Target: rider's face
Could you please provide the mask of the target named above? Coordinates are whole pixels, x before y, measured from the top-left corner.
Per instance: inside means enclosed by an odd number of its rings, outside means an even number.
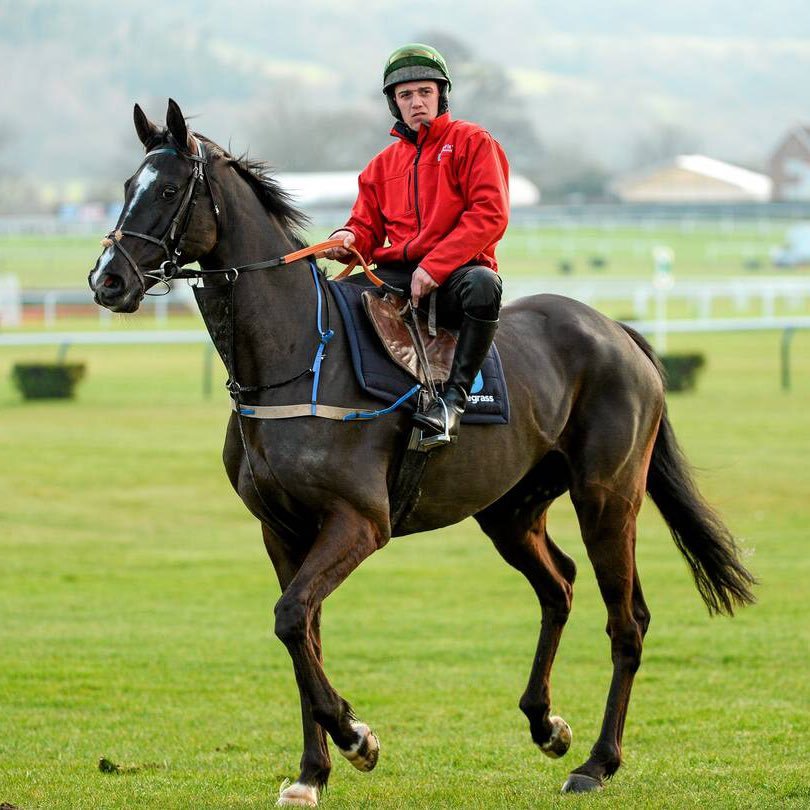
[[[422,80],[402,83],[397,85],[394,90],[394,98],[403,120],[410,128],[416,130],[424,123],[429,123],[438,116],[439,90],[437,82],[429,80]]]

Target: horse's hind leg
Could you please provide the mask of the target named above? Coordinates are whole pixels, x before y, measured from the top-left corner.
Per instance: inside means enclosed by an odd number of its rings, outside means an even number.
[[[550,673],[562,633],[570,612],[576,568],[574,562],[553,543],[546,530],[546,512],[551,501],[538,502],[534,492],[519,498],[517,489],[477,515],[476,519],[504,559],[527,578],[540,601],[542,612],[541,632],[527,687],[520,700],[519,706],[528,719],[532,738],[544,753],[553,758],[565,755],[571,741],[571,729],[562,718],[551,716]]]
[[[597,480],[584,480],[584,476],[572,484],[571,496],[578,515],[584,540],[608,614],[607,631],[610,639],[613,673],[600,734],[591,751],[589,759],[571,773],[563,788],[563,792],[584,792],[601,788],[605,778],[612,776],[621,764],[622,737],[634,677],[641,661],[642,645],[649,623],[650,615],[643,597],[635,563],[636,517],[643,498],[646,464],[638,463],[616,475],[608,485]]]

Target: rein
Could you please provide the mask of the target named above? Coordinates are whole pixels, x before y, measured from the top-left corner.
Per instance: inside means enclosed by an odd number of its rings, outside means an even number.
[[[176,272],[166,273],[160,265],[162,274],[159,280],[165,282],[175,279],[185,279],[204,278],[210,275],[223,274],[230,280],[235,281],[240,274],[253,271],[278,268],[305,258],[323,258],[328,250],[335,247],[343,247],[343,239],[330,239],[278,257],[254,263],[226,268],[208,269],[199,268],[195,269],[178,268]],[[389,285],[377,276],[370,268],[356,248],[352,247],[347,249],[355,256],[349,264],[333,280],[341,280],[350,274],[359,263],[365,274],[374,285],[392,293],[403,295],[403,291]]]
[[[110,232],[102,241],[103,246],[119,250],[132,268],[145,295],[147,278],[166,285],[166,293],[170,288],[168,282],[174,279],[201,279],[214,274],[223,274],[235,281],[240,273],[280,267],[305,258],[323,258],[327,249],[344,246],[341,239],[332,239],[271,259],[234,267],[214,269],[183,269],[179,264],[184,241],[202,185],[206,185],[210,194],[215,218],[218,242],[220,223],[220,211],[209,176],[205,169],[208,163],[203,143],[192,134],[190,140],[197,154],[186,153],[171,146],[162,146],[147,153],[144,160],[156,154],[170,152],[192,162],[193,171],[178,208],[163,236],[159,239],[149,234],[117,228]],[[132,236],[159,246],[165,252],[166,258],[156,271],[142,271],[132,254],[120,243],[124,236]],[[344,270],[335,277],[337,281],[349,275],[359,263],[372,284],[389,292],[402,295],[402,291],[388,285],[373,273],[357,249],[350,246],[349,251],[354,257]]]

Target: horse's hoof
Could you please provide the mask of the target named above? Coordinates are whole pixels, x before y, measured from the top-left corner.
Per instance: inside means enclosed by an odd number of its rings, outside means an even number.
[[[317,807],[318,803],[318,791],[317,787],[299,782],[291,784],[286,779],[279,790],[279,797],[276,803],[276,807]]]
[[[583,774],[575,773],[570,773],[560,792],[562,793],[583,793],[602,790],[604,786],[601,780]]]
[[[562,718],[558,716],[553,716],[548,719],[552,725],[552,730],[550,738],[547,742],[538,745],[544,754],[551,758],[555,759],[561,757],[566,754],[571,744],[572,738],[572,731],[568,723]]]
[[[380,745],[377,737],[366,724],[358,722],[352,722],[352,729],[360,735],[360,739],[349,749],[339,749],[341,754],[357,769],[366,772],[370,771],[376,766],[379,755]]]

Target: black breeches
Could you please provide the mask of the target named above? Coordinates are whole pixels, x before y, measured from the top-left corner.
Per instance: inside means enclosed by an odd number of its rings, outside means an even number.
[[[488,267],[476,265],[466,265],[454,271],[436,292],[437,296],[436,306],[438,323],[452,329],[458,329],[465,315],[481,320],[493,321],[498,319],[501,302],[502,284],[500,276]],[[410,294],[411,270],[404,268],[382,266],[377,268],[375,272],[382,280],[405,291]],[[366,277],[362,273],[346,279],[353,283],[368,284]],[[429,304],[429,296],[420,300],[419,309],[427,312]]]

